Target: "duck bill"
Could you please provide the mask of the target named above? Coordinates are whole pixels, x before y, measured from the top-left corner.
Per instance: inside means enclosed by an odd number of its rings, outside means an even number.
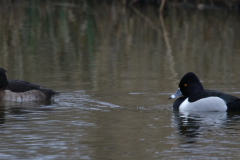
[[[169,97],[169,99],[177,98],[177,97],[182,95],[181,90],[180,92],[180,88],[178,88],[177,92]]]

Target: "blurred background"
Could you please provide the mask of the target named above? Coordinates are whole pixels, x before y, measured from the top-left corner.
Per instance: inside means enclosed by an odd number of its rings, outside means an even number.
[[[159,1],[149,0],[138,0],[130,6],[122,1],[99,1],[95,0],[67,1],[36,1],[23,0],[21,1],[1,1],[0,19],[1,23],[0,36],[0,65],[7,70],[9,79],[16,78],[43,84],[60,90],[65,88],[77,90],[86,89],[104,90],[109,89],[128,89],[137,90],[146,89],[171,90],[177,87],[172,85],[173,80],[176,86],[180,78],[188,71],[193,71],[203,80],[208,79],[206,83],[216,81],[227,84],[239,82],[239,65],[240,41],[239,18],[238,1],[210,1],[214,7],[200,10],[194,5],[204,1],[166,1],[163,13],[159,16]]]
[[[116,1],[110,0],[0,0],[0,67],[6,68],[8,79],[19,79],[31,82],[61,92],[52,103],[24,103],[0,102],[0,159],[128,159],[182,159],[236,158],[240,156],[239,151],[240,135],[239,120],[240,116],[223,113],[204,114],[176,113],[172,111],[173,100],[168,100],[169,96],[177,90],[179,81],[184,74],[190,71],[194,72],[199,77],[205,88],[221,91],[240,97],[240,0],[120,0]]]

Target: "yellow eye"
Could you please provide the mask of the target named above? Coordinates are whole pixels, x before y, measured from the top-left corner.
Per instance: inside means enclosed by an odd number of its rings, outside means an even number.
[[[184,84],[185,88],[187,85],[188,84]]]

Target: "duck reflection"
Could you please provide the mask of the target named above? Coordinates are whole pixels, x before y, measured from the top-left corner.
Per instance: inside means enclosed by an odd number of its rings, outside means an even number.
[[[50,108],[45,106],[50,106],[54,104],[50,101],[42,102],[21,102],[23,103],[9,101],[5,101],[4,104],[6,111],[7,111],[11,114],[16,115],[21,115],[29,113],[32,113],[34,111],[46,111],[53,110]]]
[[[5,107],[1,105],[0,106],[0,125],[5,123]]]
[[[174,111],[173,114],[173,122],[176,126],[177,124],[178,132],[179,134],[184,136],[184,138],[186,138],[187,143],[192,143],[196,142],[201,133],[207,130],[216,129],[221,128],[221,127],[226,125],[228,114],[227,116],[227,112],[194,112],[186,111],[182,112],[178,111]]]
[[[54,103],[50,101],[40,102],[21,102],[5,101],[0,101],[0,124],[4,124],[5,122],[6,114],[8,114],[18,116],[26,114],[31,113],[34,111],[47,111],[52,110],[51,107],[46,107],[48,106],[52,106],[53,104]]]

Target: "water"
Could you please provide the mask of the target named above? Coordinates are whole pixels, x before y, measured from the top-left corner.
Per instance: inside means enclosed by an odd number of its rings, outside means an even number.
[[[6,69],[8,78],[29,81],[62,93],[51,102],[32,103],[0,102],[0,159],[135,159],[235,159],[239,157],[240,113],[197,112],[188,112],[180,113],[172,110],[173,100],[168,100],[169,96],[177,90],[179,81],[186,72],[193,71],[198,75],[205,88],[221,91],[240,97],[240,45],[239,14],[234,12],[230,13],[224,10],[208,10],[204,11],[173,8],[162,15],[158,16],[158,8],[153,6],[139,7],[123,7],[120,3],[106,4],[89,3],[85,1],[66,1],[62,2],[48,1],[25,1],[0,4],[0,66]]]

